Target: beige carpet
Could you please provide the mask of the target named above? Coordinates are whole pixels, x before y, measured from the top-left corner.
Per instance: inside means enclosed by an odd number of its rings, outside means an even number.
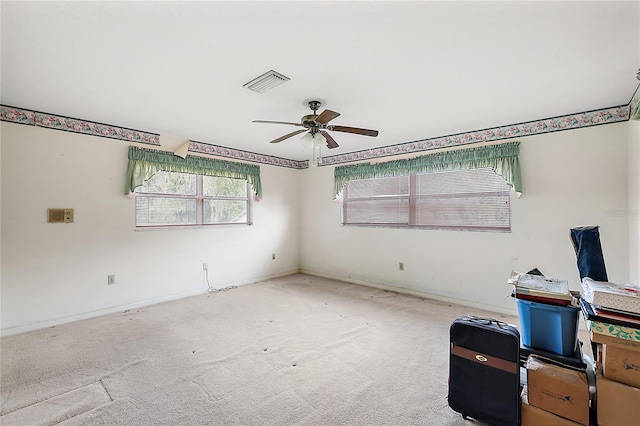
[[[469,425],[447,405],[449,324],[459,315],[488,315],[517,325],[517,319],[463,307],[306,275],[295,275],[216,292],[4,338],[1,342],[1,426],[22,425]]]

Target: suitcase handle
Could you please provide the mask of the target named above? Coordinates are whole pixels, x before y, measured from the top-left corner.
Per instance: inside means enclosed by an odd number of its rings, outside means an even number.
[[[494,323],[501,328],[504,328],[508,326],[508,324],[504,322],[492,318],[473,316],[468,316],[466,317],[469,321],[476,322],[487,325]]]

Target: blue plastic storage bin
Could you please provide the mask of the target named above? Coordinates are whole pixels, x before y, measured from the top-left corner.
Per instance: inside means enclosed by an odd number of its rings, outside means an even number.
[[[578,339],[579,308],[559,306],[529,301],[516,298],[520,322],[520,331],[522,342],[525,346],[546,350],[564,356],[572,356],[575,352]]]

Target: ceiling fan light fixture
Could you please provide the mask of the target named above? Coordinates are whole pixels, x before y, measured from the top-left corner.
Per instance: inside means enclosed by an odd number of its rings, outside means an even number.
[[[300,139],[304,144],[306,146],[317,145],[321,145],[325,143],[326,143],[326,139],[322,134],[318,133],[313,134],[312,132],[306,132]]]
[[[309,167],[316,167],[322,163],[321,150],[322,146],[326,143],[326,139],[321,133],[317,133],[307,132],[301,139],[305,142],[311,144],[312,152],[312,156],[309,162]]]
[[[289,78],[273,70],[271,70],[243,85],[243,87],[248,89],[259,93],[263,93],[277,86],[290,80]]]

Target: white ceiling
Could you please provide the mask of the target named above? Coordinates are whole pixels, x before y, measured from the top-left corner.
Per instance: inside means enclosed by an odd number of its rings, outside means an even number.
[[[331,124],[380,130],[378,138],[331,132],[341,147],[330,151],[331,155],[627,104],[638,84],[636,73],[640,67],[640,2],[483,2],[306,2],[1,2],[1,104],[157,133],[165,137],[192,140],[296,160],[308,159],[310,153],[297,136],[275,145],[267,142],[299,128],[291,126],[251,123],[255,119],[293,121],[310,112],[304,101],[314,97],[326,101],[325,107],[341,113]],[[292,80],[261,95],[242,85],[272,68]]]

